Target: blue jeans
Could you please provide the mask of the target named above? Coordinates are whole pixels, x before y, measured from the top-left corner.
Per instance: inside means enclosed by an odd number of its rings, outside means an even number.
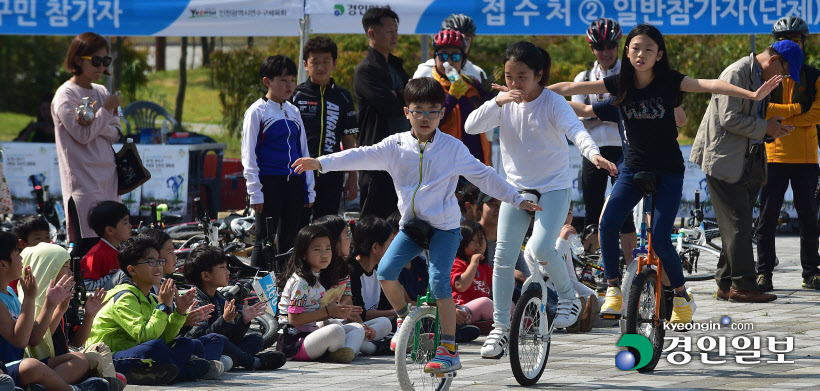
[[[187,366],[183,365],[194,356],[210,360],[218,360],[221,356],[225,337],[218,334],[212,333],[196,339],[192,339],[181,337],[177,338],[168,345],[161,339],[152,340],[125,350],[114,352],[112,356],[116,371],[124,374],[132,370],[140,370],[146,368],[151,363],[162,363],[174,365],[181,370],[174,382],[191,381],[196,380],[197,376],[186,371]]]
[[[255,355],[261,351],[263,346],[263,338],[261,334],[253,332],[247,334],[236,344],[227,339],[225,341],[223,349],[223,354],[229,356],[237,365],[248,369],[252,369],[255,361]]]
[[[656,172],[657,180],[657,191],[654,196],[655,200],[654,218],[651,225],[653,239],[652,246],[655,253],[660,259],[671,285],[675,288],[683,286],[685,282],[683,274],[681,261],[670,239],[672,228],[678,212],[682,195],[683,175],[668,173]],[[620,229],[627,216],[632,213],[632,209],[643,197],[643,193],[633,180],[634,172],[627,167],[623,167],[603,212],[600,224],[600,239],[601,249],[604,265],[604,274],[607,279],[620,278],[619,253],[619,237]]]
[[[494,263],[492,284],[494,309],[493,319],[495,324],[509,327],[512,298],[515,286],[514,269],[526,233],[533,218],[530,213],[507,203],[502,203],[499,214],[497,241]],[[575,297],[575,292],[572,286],[563,260],[555,249],[555,242],[566,219],[570,201],[570,189],[561,189],[542,194],[538,204],[544,209],[534,214],[535,223],[528,246],[532,246],[536,258],[540,263],[547,262],[545,268],[548,275],[555,285],[559,298],[570,299]]]
[[[450,283],[450,276],[457,250],[461,240],[461,232],[460,228],[445,231],[433,228],[433,234],[430,240],[430,251],[429,285],[433,298],[440,299],[452,297],[452,289]],[[378,280],[396,281],[401,271],[412,259],[421,254],[423,249],[412,241],[402,229],[396,236],[381,260],[378,269]]]

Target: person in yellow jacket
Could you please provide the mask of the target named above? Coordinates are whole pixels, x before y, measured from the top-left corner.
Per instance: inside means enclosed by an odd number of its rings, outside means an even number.
[[[766,148],[768,164],[768,181],[760,191],[760,212],[756,236],[758,257],[756,268],[759,289],[764,292],[773,290],[772,275],[775,264],[775,233],[784,196],[790,182],[792,187],[794,206],[797,211],[799,222],[803,289],[820,289],[820,257],[818,253],[818,203],[815,195],[820,175],[818,164],[818,143],[817,126],[820,122],[820,97],[817,92],[820,88],[820,70],[804,63],[799,74],[783,80],[782,85],[773,91],[767,112],[767,119],[776,116],[783,117],[782,124],[795,126],[790,134],[767,143]],[[776,41],[791,40],[799,44],[805,56],[806,40],[809,33],[808,25],[801,17],[789,16],[779,19],[773,26],[772,33]]]

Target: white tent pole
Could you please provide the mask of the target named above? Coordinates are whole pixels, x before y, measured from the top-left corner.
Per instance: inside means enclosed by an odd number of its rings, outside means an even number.
[[[294,60],[298,65],[298,71],[297,84],[300,84],[306,81],[307,75],[302,62],[304,46],[309,38],[309,15],[305,14],[303,19],[300,22],[300,37],[299,58]]]

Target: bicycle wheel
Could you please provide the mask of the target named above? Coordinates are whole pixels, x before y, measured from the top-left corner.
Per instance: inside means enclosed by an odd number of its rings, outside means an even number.
[[[396,371],[400,387],[403,391],[426,390],[444,391],[449,389],[452,382],[453,377],[436,377],[424,372],[424,367],[435,355],[435,335],[440,333],[440,329],[436,319],[436,307],[422,306],[412,311],[404,321],[399,331],[395,354]]]
[[[272,315],[265,313],[252,320],[251,328],[258,328],[263,337],[263,350],[268,348],[274,345],[278,338],[278,320]]]
[[[686,281],[701,281],[714,279],[717,266],[720,255],[720,251],[707,246],[702,246],[689,243],[683,243],[681,248],[678,252],[682,263]]]
[[[551,319],[545,316],[546,312],[542,312],[542,298],[539,290],[527,290],[519,299],[513,315],[510,339],[510,362],[514,376],[520,385],[526,386],[535,384],[543,373],[548,358],[551,343],[549,334],[545,338],[540,333],[541,322],[545,322],[545,329],[549,330]]]
[[[630,290],[630,296],[627,308],[626,333],[644,335],[652,344],[653,351],[652,358],[646,366],[638,369],[639,372],[645,372],[652,371],[658,363],[663,347],[665,332],[662,318],[658,325],[652,324],[656,305],[655,292],[657,273],[653,268],[647,267],[636,275]],[[660,310],[659,314],[666,314],[666,304],[661,291],[661,302],[657,304]],[[627,348],[635,357],[639,363],[640,356],[637,350],[633,348]]]

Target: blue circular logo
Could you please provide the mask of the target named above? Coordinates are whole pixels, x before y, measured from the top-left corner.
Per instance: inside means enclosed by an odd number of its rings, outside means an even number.
[[[630,370],[635,366],[636,362],[636,358],[631,352],[627,351],[622,351],[617,354],[615,358],[616,366],[620,369],[625,371]]]
[[[731,321],[730,317],[726,316],[725,316],[721,318],[721,323],[724,325],[728,325]]]

